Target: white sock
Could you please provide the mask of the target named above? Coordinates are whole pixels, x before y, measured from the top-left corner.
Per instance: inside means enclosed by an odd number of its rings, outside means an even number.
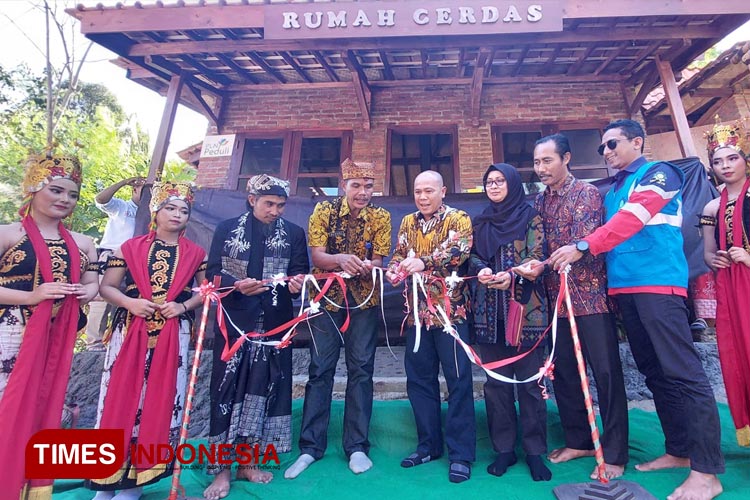
[[[116,495],[111,500],[137,500],[141,497],[142,493],[142,487],[133,488],[122,490]]]
[[[373,463],[365,453],[360,451],[356,451],[350,456],[349,465],[350,470],[356,474],[359,474],[368,470],[373,466]]]
[[[109,491],[98,491],[92,500],[109,500],[115,495],[115,491],[111,490]]]
[[[309,465],[313,463],[315,460],[311,455],[307,454],[301,454],[295,462],[285,471],[284,476],[287,479],[294,479],[305,470],[307,469]]]

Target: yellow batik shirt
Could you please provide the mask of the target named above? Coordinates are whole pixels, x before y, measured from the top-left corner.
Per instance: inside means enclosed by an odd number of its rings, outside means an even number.
[[[328,254],[350,254],[355,255],[362,260],[371,259],[376,255],[387,257],[391,249],[391,217],[389,212],[383,208],[369,204],[361,210],[357,217],[352,217],[346,198],[340,197],[330,201],[324,201],[317,204],[309,221],[308,234],[308,247],[325,247]],[[362,304],[371,294],[373,287],[372,274],[356,276],[346,280],[346,286],[358,304]],[[337,282],[330,287],[326,296],[337,304],[344,305],[344,294]],[[380,301],[379,282],[368,303],[362,306],[363,309],[378,305]],[[325,306],[328,310],[337,311],[336,307],[325,301]],[[315,267],[311,271],[316,274],[328,272]],[[315,297],[316,291],[311,290],[310,298]]]
[[[460,276],[465,273],[463,264],[468,260],[472,244],[472,225],[469,215],[463,211],[444,205],[428,221],[418,212],[404,216],[399,230],[396,249],[389,265],[389,269],[394,272],[398,265],[413,252],[413,256],[421,259],[425,265],[424,275],[426,284],[431,276],[449,277],[454,271]],[[453,286],[450,296],[450,309],[449,316],[452,323],[462,323],[466,321],[470,304],[470,292],[466,283],[462,281]],[[430,312],[425,297],[420,293],[418,305],[418,315],[423,325],[428,328],[444,326],[437,316]],[[445,306],[445,301],[442,289],[438,284],[432,284],[426,287],[433,303]],[[409,289],[408,312],[407,322],[410,327],[414,325],[411,297],[411,278],[407,278],[406,282]]]

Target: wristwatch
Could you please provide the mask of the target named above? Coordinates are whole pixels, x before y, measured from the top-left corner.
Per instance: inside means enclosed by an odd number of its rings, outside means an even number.
[[[581,240],[575,243],[575,248],[580,252],[586,254],[589,250],[589,244],[586,240]]]

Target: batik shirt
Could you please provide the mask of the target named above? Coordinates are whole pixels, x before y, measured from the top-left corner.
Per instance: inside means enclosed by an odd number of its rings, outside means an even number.
[[[560,247],[580,241],[593,232],[602,224],[604,212],[602,198],[597,188],[589,183],[575,179],[572,175],[568,174],[567,179],[559,191],[555,191],[548,187],[536,197],[534,207],[542,215],[546,242],[548,246],[546,254],[550,255]],[[578,262],[572,265],[569,274],[569,281],[573,308],[576,315],[585,315],[606,313],[610,312],[607,296],[607,280],[604,255],[595,256],[588,252]],[[547,271],[544,280],[549,303],[554,304],[558,296],[560,285],[560,275],[553,271]],[[557,314],[561,317],[567,317],[567,308],[564,301]]]
[[[352,217],[346,198],[341,197],[330,201],[324,201],[317,204],[309,221],[309,247],[324,247],[329,254],[353,254],[362,260],[372,259],[374,255],[388,256],[391,249],[391,217],[388,210],[369,204],[360,211],[357,217]],[[357,305],[364,303],[369,295],[371,299],[360,308],[364,309],[380,304],[379,292],[372,293],[373,282],[370,274],[350,278],[346,280],[347,288],[357,302]],[[337,282],[328,289],[327,297],[337,304],[344,305],[344,294]],[[339,309],[326,301],[325,306],[328,310],[335,311]],[[314,267],[312,272],[316,274],[328,272]]]
[[[464,275],[472,244],[472,225],[469,215],[463,211],[444,205],[427,221],[418,211],[403,218],[398,234],[396,249],[388,267],[393,273],[404,259],[411,256],[420,258],[426,266],[422,273],[425,278],[425,285],[433,303],[445,306],[445,298],[442,287],[437,283],[430,283],[430,277],[448,278],[455,271],[459,276]],[[470,302],[470,293],[465,281],[454,284],[448,295],[450,308],[449,316],[452,323],[462,323],[466,321]],[[421,322],[427,328],[444,326],[438,317],[430,312],[424,295],[419,292],[418,313]],[[414,324],[411,299],[409,298],[407,322],[410,327]],[[411,298],[411,276],[405,282]]]

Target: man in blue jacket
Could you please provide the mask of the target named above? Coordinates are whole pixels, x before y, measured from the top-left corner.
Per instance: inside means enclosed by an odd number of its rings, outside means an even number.
[[[606,223],[585,239],[560,248],[551,255],[550,264],[559,272],[582,257],[587,251],[595,255],[606,253],[609,293],[618,304],[635,361],[653,395],[656,408],[665,436],[665,454],[653,460],[636,466],[641,472],[679,467],[690,467],[691,471],[687,479],[669,496],[667,500],[712,499],[723,491],[716,474],[724,473],[724,461],[720,448],[720,424],[713,392],[692,341],[686,304],[688,273],[681,232],[683,175],[680,169],[666,162],[648,162],[642,154],[646,134],[640,124],[631,120],[617,120],[606,127],[599,150],[607,164],[618,171],[605,199]]]

